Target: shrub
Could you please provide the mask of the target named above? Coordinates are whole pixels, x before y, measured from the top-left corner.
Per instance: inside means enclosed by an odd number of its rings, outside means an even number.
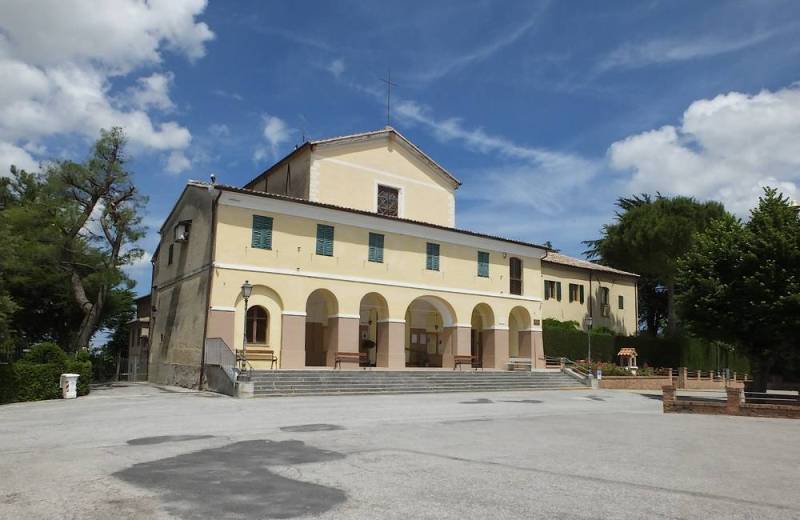
[[[17,388],[16,374],[13,364],[0,364],[0,403],[14,402]]]
[[[19,401],[32,401],[50,399],[55,399],[60,397],[60,377],[64,367],[54,363],[38,364],[25,361],[21,361],[14,364],[13,367],[17,384],[16,394],[14,400]]]
[[[0,365],[0,403],[19,401],[30,401],[50,399],[55,399],[61,396],[60,379],[61,373],[75,373],[79,374],[77,390],[78,395],[87,395],[90,389],[92,370],[92,364],[79,354],[72,359],[54,343],[41,343],[34,346],[24,359],[12,364]]]
[[[51,364],[65,365],[67,361],[67,355],[57,344],[50,342],[44,342],[33,345],[32,350],[24,356],[23,361],[25,361],[36,364]]]
[[[565,330],[576,331],[580,330],[580,326],[578,322],[573,320],[567,321],[562,321],[555,319],[551,318],[547,318],[543,320],[543,329],[558,329]]]

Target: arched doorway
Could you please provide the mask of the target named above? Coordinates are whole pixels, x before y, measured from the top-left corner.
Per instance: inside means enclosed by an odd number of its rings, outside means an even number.
[[[471,320],[471,354],[473,357],[473,367],[491,367],[493,356],[491,340],[487,334],[494,325],[494,315],[489,305],[482,303],[475,306],[472,313]]]
[[[387,353],[380,351],[381,347],[386,350],[384,338],[382,338],[382,322],[388,318],[388,306],[384,297],[377,293],[368,293],[361,299],[359,311],[359,352],[367,354],[368,366],[387,366],[383,363],[378,364],[380,359],[381,363],[386,357]]]
[[[428,296],[424,296],[416,299],[408,306],[405,317],[406,325],[406,367],[442,367],[446,347],[445,343],[446,327],[451,327],[455,322],[455,314],[449,304],[439,298]]]
[[[520,334],[524,331],[529,331],[531,326],[531,319],[529,311],[523,307],[517,306],[512,309],[509,316],[509,357],[516,357],[531,358],[532,354],[530,342],[530,334]]]
[[[334,294],[325,289],[318,289],[311,293],[307,299],[306,308],[305,360],[305,366],[333,366],[333,361],[329,360],[327,355],[331,341],[329,322],[330,317],[338,314],[338,303]]]

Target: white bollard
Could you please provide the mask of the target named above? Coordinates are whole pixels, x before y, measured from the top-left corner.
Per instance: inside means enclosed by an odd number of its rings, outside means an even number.
[[[73,399],[77,397],[77,381],[79,377],[79,374],[70,373],[66,373],[60,375],[60,384],[62,391],[62,397],[65,399]]]

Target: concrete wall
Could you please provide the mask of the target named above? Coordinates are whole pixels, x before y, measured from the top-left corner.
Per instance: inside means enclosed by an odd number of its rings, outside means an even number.
[[[208,269],[211,256],[211,206],[213,194],[204,187],[189,184],[162,229],[162,233],[157,256],[154,261],[154,273],[152,295],[153,312],[151,319],[149,380],[162,384],[174,384],[190,387],[197,386],[203,341],[203,330],[207,308]],[[175,242],[173,228],[179,221],[192,220],[190,236],[187,242]],[[170,244],[174,244],[172,265],[168,265],[168,250]]]
[[[589,304],[593,306],[592,312],[594,328],[604,326],[623,335],[635,334],[637,329],[636,303],[636,278],[595,271],[591,273],[592,282],[590,287],[590,272],[586,269],[561,265],[543,261],[541,269],[542,284],[547,280],[561,281],[562,287],[562,296],[560,301],[553,297],[543,302],[543,317],[566,321],[576,321],[584,329],[584,318],[589,315]],[[601,286],[609,288],[609,297],[610,313],[608,317],[602,317],[599,298]],[[569,284],[583,285],[585,298],[582,305],[579,300],[569,302]],[[624,302],[623,309],[619,309],[618,300],[619,295],[623,296]]]
[[[360,143],[321,147],[314,150],[311,165],[311,175],[310,200],[328,203],[374,212],[377,208],[377,188],[379,184],[400,189],[399,217],[448,226],[455,226],[455,186],[430,165],[419,158],[394,136],[389,137]]]
[[[308,199],[309,193],[310,150],[303,150],[289,160],[274,166],[269,170],[251,186],[251,189],[299,198]]]

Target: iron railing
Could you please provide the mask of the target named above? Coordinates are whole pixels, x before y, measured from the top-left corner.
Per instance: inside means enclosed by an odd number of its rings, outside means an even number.
[[[251,365],[244,357],[239,355],[230,348],[222,338],[206,338],[204,364],[209,365],[220,366],[234,384],[241,376],[247,376],[252,369]]]

